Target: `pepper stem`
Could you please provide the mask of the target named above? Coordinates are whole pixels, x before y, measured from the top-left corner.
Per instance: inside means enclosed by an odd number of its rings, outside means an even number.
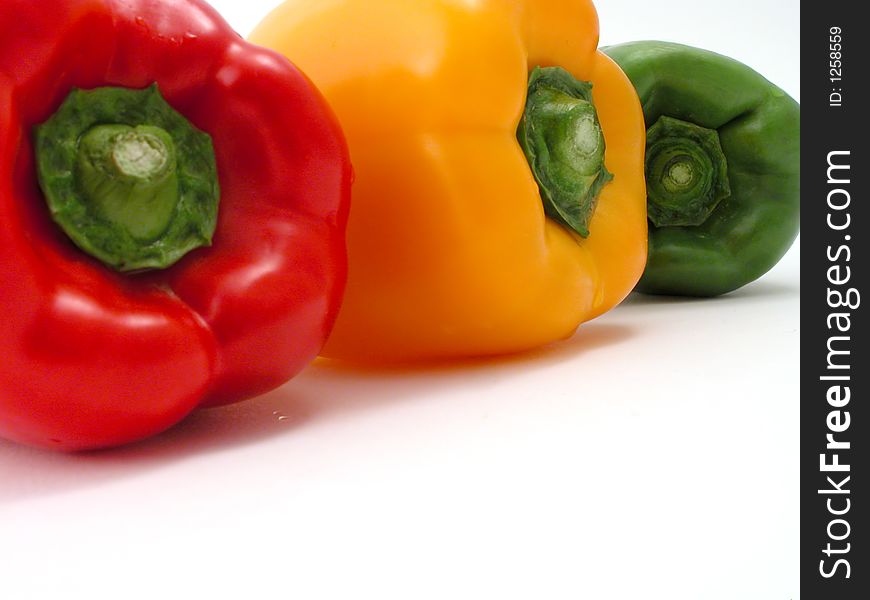
[[[546,213],[583,237],[590,236],[589,226],[601,189],[614,178],[604,165],[605,140],[592,97],[592,83],[576,80],[571,74],[559,67],[538,68],[531,71],[526,108],[518,130],[518,138],[539,186]]]
[[[731,194],[727,171],[727,162],[716,131],[663,115],[647,132],[646,174],[648,194],[648,217],[656,227],[681,226],[697,226],[703,224],[719,204]]]
[[[151,241],[164,233],[168,227],[179,200],[176,153],[172,139],[165,130],[152,126],[100,125],[90,130],[80,139],[77,166],[77,174],[82,191],[95,210],[108,224],[125,230],[136,240]]]
[[[121,272],[167,268],[197,247],[209,246],[216,227],[219,195],[216,161],[210,137],[197,129],[167,103],[154,85],[146,89],[104,88],[89,91],[73,90],[55,114],[36,129],[36,157],[40,184],[53,219],[79,249]]]

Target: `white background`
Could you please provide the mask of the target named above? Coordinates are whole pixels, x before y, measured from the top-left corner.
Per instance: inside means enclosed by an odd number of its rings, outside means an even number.
[[[318,363],[282,389],[247,404],[198,414],[176,429],[147,443],[112,452],[80,456],[46,454],[0,441],[0,598],[68,598],[531,599],[791,599],[798,598],[799,246],[777,268],[760,281],[728,297],[702,302],[637,297],[580,331],[574,339],[527,356],[412,371],[360,372]],[[799,99],[799,1],[731,0],[726,7],[711,0],[600,0],[602,44],[656,37],[702,46],[743,60]],[[212,0],[239,32],[247,33],[276,2],[272,0]]]

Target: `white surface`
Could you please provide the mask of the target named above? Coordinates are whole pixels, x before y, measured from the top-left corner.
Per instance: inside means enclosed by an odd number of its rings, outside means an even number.
[[[318,363],[281,390],[243,405],[202,413],[157,439],[115,452],[81,456],[52,455],[0,442],[0,598],[68,598],[533,599],[794,599],[798,597],[799,255],[798,246],[764,279],[731,296],[711,301],[675,301],[637,297],[584,329],[573,339],[529,356],[408,372],[353,372]],[[700,45],[747,61],[797,97],[799,92],[799,4],[779,1],[717,2],[601,0],[602,42],[655,37]],[[247,32],[275,1],[213,0],[239,31]]]

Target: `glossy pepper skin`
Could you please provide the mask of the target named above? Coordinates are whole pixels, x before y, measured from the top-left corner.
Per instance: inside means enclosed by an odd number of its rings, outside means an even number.
[[[349,279],[347,296],[324,354],[329,357],[368,362],[398,362],[498,354],[530,349],[570,336],[580,324],[619,304],[635,285],[645,265],[647,236],[643,171],[644,131],[641,107],[628,79],[611,60],[597,51],[598,25],[595,8],[586,0],[486,0],[472,3],[443,0],[340,0],[318,3],[290,0],[266,18],[253,33],[251,39],[293,57],[330,100],[348,137],[356,175],[349,229]],[[603,188],[585,240],[545,216],[538,187],[516,135],[524,111],[530,72],[536,66],[564,68],[579,80],[589,81],[606,143],[606,167],[615,177]]]
[[[0,436],[28,444],[62,450],[104,448],[141,439],[170,427],[195,408],[234,402],[266,392],[291,378],[318,353],[335,318],[346,276],[345,230],[351,173],[345,141],[331,111],[311,83],[283,57],[242,41],[212,8],[197,0],[57,0],[50,6],[29,0],[7,0],[0,4],[0,220],[0,304],[5,314],[0,333]],[[220,212],[212,247],[195,251],[167,270],[125,275],[113,271],[78,250],[51,220],[36,179],[33,128],[54,113],[72,88],[122,87],[142,90],[156,82],[169,103],[213,139],[221,190]]]
[[[645,293],[704,297],[720,295],[737,289],[763,276],[785,255],[799,232],[800,192],[800,106],[784,92],[745,65],[715,53],[673,43],[647,41],[611,46],[604,50],[628,75],[642,100],[647,127],[651,128],[665,115],[717,132],[726,163],[730,195],[722,200],[702,224],[657,226],[651,220],[649,262],[638,289]]]

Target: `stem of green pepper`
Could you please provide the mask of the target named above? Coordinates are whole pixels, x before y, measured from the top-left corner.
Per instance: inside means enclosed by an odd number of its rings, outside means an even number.
[[[649,218],[656,227],[681,226],[698,226],[705,222],[722,200],[730,196],[730,186],[727,174],[727,161],[721,147],[718,132],[663,115],[647,132],[646,177],[647,181]]]
[[[605,141],[592,98],[592,84],[577,80],[563,69],[556,67],[534,69],[530,76],[526,107],[517,135],[540,189],[542,200],[547,214],[583,237],[589,237],[589,226],[601,190],[613,178],[604,165]]]
[[[167,104],[155,86],[142,90],[119,88],[102,88],[90,91],[74,90],[51,119],[36,128],[36,156],[40,184],[53,219],[79,248],[109,266],[122,272],[167,268],[195,248],[210,245],[216,227],[219,196],[216,162],[210,136],[197,129]]]

